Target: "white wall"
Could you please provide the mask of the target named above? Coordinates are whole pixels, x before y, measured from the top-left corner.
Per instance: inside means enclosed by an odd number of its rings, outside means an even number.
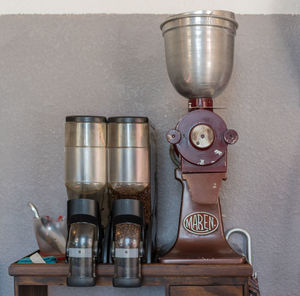
[[[300,0],[253,0],[249,1],[243,0],[201,0],[152,0],[148,1],[142,0],[69,0],[0,0],[0,14],[74,14],[97,13],[119,13],[123,14],[134,13],[153,13],[157,14],[170,13],[179,13],[185,11],[204,9],[222,9],[231,10],[237,13],[244,14],[300,14]]]

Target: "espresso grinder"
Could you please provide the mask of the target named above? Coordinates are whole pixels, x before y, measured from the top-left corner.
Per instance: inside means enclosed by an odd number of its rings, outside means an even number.
[[[102,227],[106,222],[103,210],[105,198],[106,178],[106,118],[97,116],[66,116],[65,133],[65,183],[68,195],[68,237],[66,249],[66,257],[69,263],[69,272],[66,283],[70,286],[94,286],[96,283],[96,263],[100,257],[101,253]],[[100,212],[103,219],[101,225]]]
[[[233,13],[228,11],[212,11],[203,10],[171,16],[160,26],[164,37],[166,61],[169,77],[174,87],[180,94],[188,99],[188,112],[177,124],[175,128],[168,131],[167,140],[173,147],[179,158],[180,166],[175,172],[175,178],[181,182],[183,187],[180,218],[177,239],[171,250],[159,259],[160,263],[193,264],[209,263],[216,264],[232,264],[245,262],[244,258],[232,250],[225,239],[219,197],[219,192],[222,181],[226,179],[227,165],[227,146],[236,143],[238,136],[237,132],[227,127],[223,119],[213,111],[213,98],[220,94],[227,84],[231,75],[233,65],[234,41],[236,30],[238,26]]]
[[[108,171],[108,193],[112,202],[110,242],[108,243],[109,247],[108,261],[114,264],[114,270],[113,285],[116,287],[137,287],[142,285],[141,263],[151,263],[154,240],[153,233],[155,230],[153,226],[154,222],[154,196],[153,183],[154,179],[151,175],[156,169],[150,165],[154,163],[151,154],[151,127],[147,117],[113,117],[108,118],[107,139]]]

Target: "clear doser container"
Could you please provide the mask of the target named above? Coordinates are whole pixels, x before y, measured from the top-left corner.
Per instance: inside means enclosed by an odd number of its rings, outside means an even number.
[[[67,252],[69,264],[69,274],[67,278],[67,284],[70,286],[94,286],[96,283],[96,278],[95,265],[97,253],[98,243],[97,234],[98,230],[96,225],[88,223],[78,222],[80,223],[72,223],[70,227],[67,248]]]
[[[119,287],[137,287],[141,285],[142,278],[141,271],[140,243],[141,241],[141,225],[132,223],[122,223],[115,225],[114,238],[114,272],[113,285]]]
[[[69,273],[67,277],[67,285],[80,287],[89,286],[94,286],[96,283],[96,264],[100,250],[99,245],[99,241],[101,241],[101,236],[99,230],[100,221],[99,210],[99,206],[97,201],[88,199],[74,199],[68,201],[68,221],[69,231],[66,251],[66,255],[69,265]]]
[[[112,117],[108,119],[107,149],[108,151],[108,182],[109,194],[112,201],[120,199],[136,199],[142,201],[144,205],[144,215],[146,225],[150,222],[152,212],[151,209],[150,171],[150,134],[149,121],[147,117]]]
[[[112,255],[114,266],[114,270],[113,285],[116,287],[136,287],[140,286],[142,282],[141,265],[141,261],[144,251],[144,246],[143,242],[144,238],[144,232],[143,205],[141,201],[132,199],[120,199],[113,202],[112,209],[112,229],[113,233],[112,240]]]

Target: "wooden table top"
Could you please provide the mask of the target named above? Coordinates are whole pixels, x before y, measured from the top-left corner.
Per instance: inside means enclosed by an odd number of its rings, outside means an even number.
[[[145,277],[172,277],[180,276],[215,277],[249,277],[252,273],[252,266],[248,264],[179,264],[165,264],[156,263],[152,264],[142,264],[142,275]],[[12,276],[45,276],[66,277],[68,273],[68,264],[63,262],[51,264],[22,264],[14,263],[9,266],[9,274]],[[97,275],[108,277],[113,276],[114,270],[114,265],[110,264],[98,264],[96,269]]]

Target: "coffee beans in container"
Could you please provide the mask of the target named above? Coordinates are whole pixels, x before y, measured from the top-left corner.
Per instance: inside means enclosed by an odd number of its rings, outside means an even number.
[[[113,241],[112,254],[114,265],[114,270],[113,285],[117,287],[136,287],[140,286],[142,282],[141,269],[141,258],[143,254],[143,206],[141,201],[130,199],[121,199],[113,201],[112,214]]]
[[[143,201],[145,222],[149,224],[151,217],[151,203],[150,180],[150,134],[149,121],[147,117],[112,117],[108,119],[107,147],[108,155],[108,183],[109,193],[112,200],[124,199],[135,199]]]

